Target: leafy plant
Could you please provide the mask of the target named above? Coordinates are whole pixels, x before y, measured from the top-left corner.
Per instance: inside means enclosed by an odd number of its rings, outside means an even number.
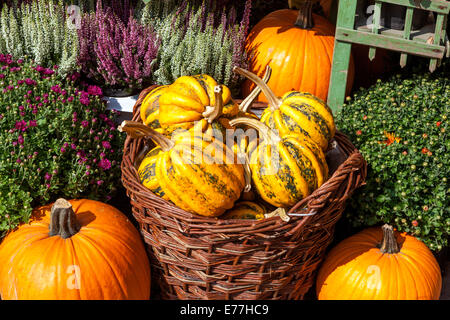
[[[165,2],[157,1],[151,1],[138,11],[141,23],[154,25],[161,40],[161,45],[158,55],[157,68],[154,73],[154,82],[160,84],[169,84],[175,81],[179,76],[205,73],[211,76],[219,82],[228,86],[234,93],[238,92],[241,81],[240,77],[232,73],[232,66],[247,67],[246,56],[244,49],[244,42],[248,31],[251,6],[251,0],[246,1],[242,16],[242,20],[238,22],[236,9],[229,5],[227,1],[217,2],[205,0],[201,1],[185,2],[170,0]]]
[[[122,138],[116,129],[115,123],[117,115],[115,111],[107,112],[105,103],[101,98],[101,88],[90,86],[81,90],[75,86],[75,75],[71,79],[61,80],[58,76],[59,68],[46,68],[26,60],[14,60],[11,55],[0,54],[0,89],[2,93],[0,105],[0,188],[0,233],[15,227],[21,222],[28,222],[33,207],[50,202],[58,197],[73,198],[87,198],[99,200],[107,200],[113,195],[120,177],[120,169]]]
[[[80,55],[78,61],[82,69],[90,79],[105,87],[114,88],[139,88],[151,82],[152,70],[159,47],[159,40],[151,27],[143,26],[130,14],[127,21],[125,16],[116,14],[112,7],[108,6],[103,7],[102,2],[98,0],[96,11],[92,13],[87,13],[83,16],[81,26],[78,33],[80,40]]]
[[[412,74],[397,75],[385,83],[380,81],[371,88],[358,92],[346,104],[336,118],[338,128],[349,136],[362,153],[369,165],[367,185],[359,190],[352,198],[347,209],[347,217],[354,226],[374,225],[382,222],[394,225],[398,230],[410,233],[421,239],[433,250],[439,251],[448,244],[450,229],[450,190],[448,180],[450,176],[450,145],[448,120],[450,109],[450,84],[449,73],[450,67],[448,62],[433,74],[421,69]]]
[[[55,65],[59,66],[59,75],[64,76],[71,72],[75,71],[77,67],[78,45],[78,38],[76,29],[71,27],[67,22],[67,18],[66,8],[61,0],[38,1],[29,1],[15,2],[8,5],[4,3],[0,15],[0,52],[6,52],[12,54],[16,59],[23,58],[27,56],[35,61],[40,65],[51,67]]]

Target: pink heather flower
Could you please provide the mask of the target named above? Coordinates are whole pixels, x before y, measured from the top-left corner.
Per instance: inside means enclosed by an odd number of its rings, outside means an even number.
[[[75,97],[71,96],[68,98],[67,99],[68,102],[71,102],[75,99],[73,98]]]
[[[20,158],[19,157],[16,161],[16,163],[20,163],[19,164],[22,162]]]
[[[35,99],[36,101],[40,101],[41,99],[41,97],[40,96],[36,96]]]
[[[81,121],[81,123],[82,127],[86,128],[89,124],[89,122],[85,120]]]
[[[61,147],[60,152],[63,153],[67,150],[63,147]]]
[[[100,154],[100,158],[103,158],[107,155],[105,153],[101,152]]]
[[[52,175],[47,172],[44,177],[45,180],[51,180],[52,176]]]
[[[75,150],[77,149],[77,146],[76,145],[72,143],[71,146],[72,149]]]
[[[103,184],[104,181],[102,180],[98,180],[97,182],[97,186],[98,184],[99,186]]]
[[[18,64],[22,64],[23,63],[23,59],[18,59],[17,62]]]
[[[52,186],[50,184],[46,184],[47,189],[48,189]]]
[[[18,143],[21,145],[25,144],[24,143],[24,139],[22,135],[19,135],[18,139]]]
[[[106,149],[110,149],[111,147],[110,143],[107,141],[102,141],[102,146]]]
[[[12,144],[13,146],[17,146],[18,142],[17,141],[13,141]]]
[[[90,171],[86,171],[85,174],[86,176],[90,175]]]
[[[0,74],[0,79],[4,79],[5,78],[5,74],[1,73],[3,74]]]
[[[20,111],[23,111],[24,110],[24,106],[22,105],[21,105],[18,107]]]
[[[35,120],[30,120],[29,123],[29,127],[37,127],[37,121]]]

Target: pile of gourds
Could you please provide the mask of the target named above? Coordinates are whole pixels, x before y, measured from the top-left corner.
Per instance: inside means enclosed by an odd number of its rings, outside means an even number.
[[[119,128],[134,137],[150,137],[156,146],[148,152],[136,166],[141,183],[156,195],[170,201],[181,209],[199,215],[212,217],[261,219],[271,215],[267,211],[290,207],[309,195],[326,181],[329,173],[325,153],[336,131],[332,112],[322,100],[310,94],[297,91],[286,92],[281,98],[277,97],[266,83],[270,77],[271,69],[267,67],[265,78],[261,79],[249,71],[236,67],[233,71],[253,81],[257,86],[240,105],[235,102],[226,86],[218,84],[213,78],[205,74],[180,77],[172,84],[155,88],[143,99],[140,109],[142,123],[125,120]],[[270,102],[260,118],[247,109],[261,90]]]

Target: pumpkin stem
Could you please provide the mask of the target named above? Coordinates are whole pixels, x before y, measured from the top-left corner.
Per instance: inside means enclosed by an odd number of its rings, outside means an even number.
[[[239,110],[243,112],[247,112],[249,108],[256,98],[261,92],[261,88],[257,85],[248,96],[243,100],[239,106]],[[264,76],[262,80],[266,85],[270,78],[272,71],[271,67],[267,64]]]
[[[252,81],[259,87],[266,97],[269,103],[270,109],[274,110],[278,109],[282,102],[275,94],[265,82],[255,74],[249,71],[236,66],[233,69],[233,71],[243,76]]]
[[[382,226],[383,236],[382,240],[379,246],[382,253],[396,254],[400,251],[399,248],[394,232],[393,227],[390,225],[386,224]]]
[[[308,0],[304,1],[303,1],[297,5],[298,9],[298,15],[296,21],[294,25],[302,29],[312,29],[314,26],[314,22],[312,12],[314,1]]]
[[[215,102],[215,106],[206,106],[206,110],[202,113],[203,117],[207,119],[208,123],[211,123],[221,115],[222,115],[223,111],[223,99],[222,94],[223,90],[222,85],[218,85],[214,87]]]
[[[163,151],[168,151],[174,146],[174,142],[151,128],[139,122],[133,121],[129,121],[125,120],[117,129],[121,132],[125,131],[133,138],[139,138],[150,137],[156,144],[160,146]]]
[[[81,227],[80,223],[77,221],[75,212],[74,212],[71,204],[66,200],[60,197],[53,205],[51,209],[49,236],[54,236],[58,235],[64,239],[70,238],[76,234],[80,231]]]
[[[258,120],[246,117],[242,117],[238,118],[235,118],[231,120],[230,120],[229,124],[234,127],[235,126],[239,124],[244,124],[257,130],[260,135],[262,136],[263,140],[269,144],[275,144],[280,141],[280,137],[266,125]]]

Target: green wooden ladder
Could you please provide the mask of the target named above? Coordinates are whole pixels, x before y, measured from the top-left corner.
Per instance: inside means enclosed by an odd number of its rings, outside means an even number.
[[[449,57],[450,53],[449,42],[446,33],[447,18],[450,11],[450,1],[440,0],[375,0],[373,18],[373,22],[369,24],[365,21],[356,21],[358,0],[340,0],[336,25],[335,44],[328,97],[328,103],[333,112],[338,111],[344,104],[347,79],[352,43],[369,46],[369,59],[374,59],[376,52],[376,47],[400,52],[400,64],[403,68],[406,64],[408,55],[413,55],[430,58],[430,71],[433,72],[445,56]],[[382,3],[399,5],[406,7],[406,13],[404,30],[397,30],[385,28],[380,26]],[[412,30],[412,24],[414,9],[421,9],[434,12],[436,16],[435,23],[424,27],[418,30]],[[361,18],[367,20],[366,16]]]

